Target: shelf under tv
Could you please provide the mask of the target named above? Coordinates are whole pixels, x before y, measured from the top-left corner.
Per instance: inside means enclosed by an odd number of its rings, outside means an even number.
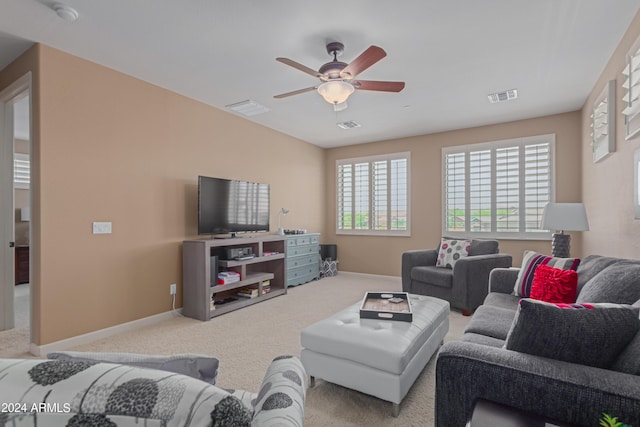
[[[191,240],[183,241],[183,312],[185,316],[201,320],[207,320],[222,314],[281,295],[286,294],[286,270],[285,266],[286,244],[284,236],[272,235],[230,239],[213,239]],[[216,256],[223,249],[237,246],[251,247],[255,257],[247,260],[219,260]],[[247,286],[259,288],[260,295],[254,298],[243,298],[220,305],[211,310],[211,301],[235,297],[238,289]],[[211,285],[217,282],[218,271],[230,270],[238,272],[243,279],[240,281],[223,285]],[[269,281],[269,292],[263,294],[265,281]]]

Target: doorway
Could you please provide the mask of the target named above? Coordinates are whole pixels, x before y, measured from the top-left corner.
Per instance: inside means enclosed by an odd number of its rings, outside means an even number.
[[[28,73],[0,92],[0,247],[0,265],[3,269],[0,273],[0,331],[11,329],[23,331],[20,335],[30,336],[31,302],[30,280],[31,272],[31,229],[30,225],[31,215],[32,195],[30,179],[31,137],[31,73]]]
[[[30,132],[29,95],[26,90],[13,102],[14,115],[13,119],[14,125],[13,139],[14,143],[14,238],[15,245],[14,250],[14,328],[29,328],[30,318],[30,222],[31,215],[30,164],[31,143]]]

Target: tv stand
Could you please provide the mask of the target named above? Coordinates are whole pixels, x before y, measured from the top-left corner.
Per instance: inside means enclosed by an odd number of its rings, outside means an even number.
[[[286,294],[286,275],[285,262],[286,246],[284,236],[267,235],[259,237],[237,237],[230,239],[189,240],[183,242],[183,312],[185,316],[201,320],[208,320],[219,315],[281,295]],[[249,259],[237,260],[227,260],[221,259],[225,249],[232,247],[251,247],[255,256]],[[240,274],[240,281],[220,285],[216,284],[219,271],[234,271]],[[238,296],[239,293],[253,291],[254,297]]]

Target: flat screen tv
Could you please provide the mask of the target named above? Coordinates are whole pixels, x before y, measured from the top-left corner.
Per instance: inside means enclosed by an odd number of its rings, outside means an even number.
[[[270,195],[269,184],[265,184],[210,177],[198,176],[198,235],[204,235],[231,234],[247,232],[269,231]]]

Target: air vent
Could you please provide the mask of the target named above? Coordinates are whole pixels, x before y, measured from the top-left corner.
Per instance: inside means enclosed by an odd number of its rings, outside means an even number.
[[[488,95],[488,100],[489,98],[490,103],[496,103],[500,102],[513,100],[517,98],[518,94],[516,89],[510,89],[512,90],[508,90],[491,94]]]
[[[247,116],[253,116],[264,113],[270,111],[270,109],[262,105],[250,100],[246,100],[244,101],[224,106],[237,113]]]
[[[337,126],[343,129],[351,129],[360,127],[362,126],[358,123],[354,121],[347,121],[343,122],[337,123]]]

